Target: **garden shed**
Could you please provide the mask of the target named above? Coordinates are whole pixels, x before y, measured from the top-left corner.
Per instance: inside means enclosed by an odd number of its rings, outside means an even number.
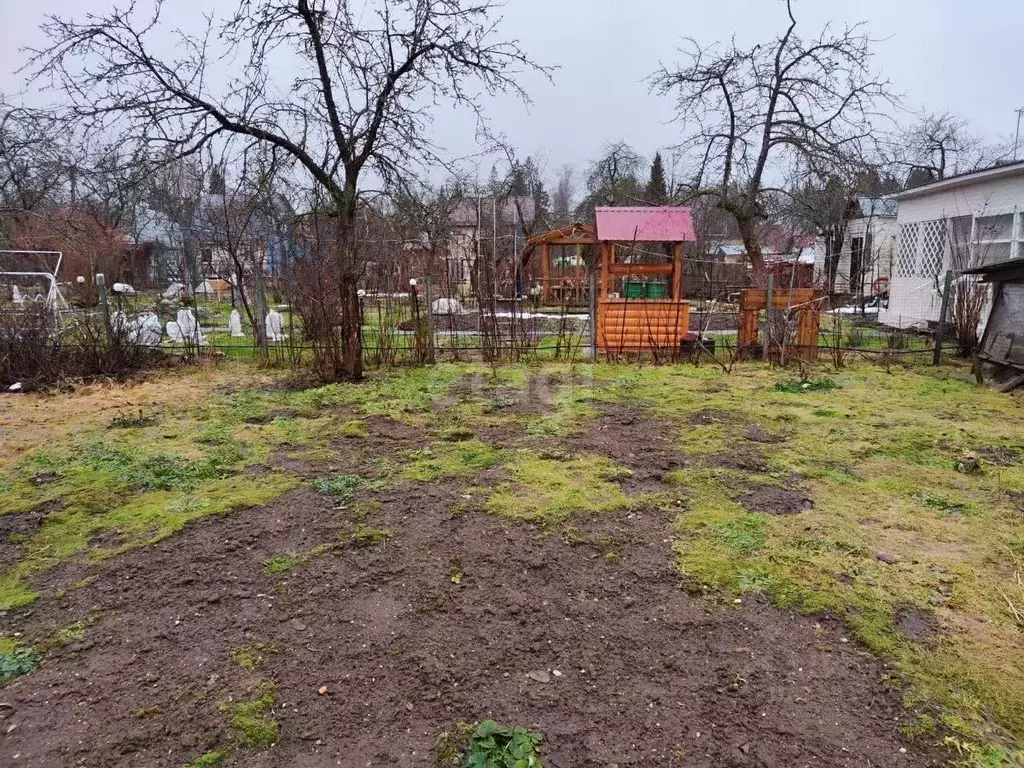
[[[596,233],[601,255],[596,312],[596,345],[601,352],[677,350],[689,331],[689,303],[683,299],[683,244],[696,240],[690,209],[683,207],[599,207],[595,209]]]
[[[982,282],[992,284],[993,292],[990,309],[980,344],[979,360],[995,367],[998,375],[1010,371],[1014,372],[1003,390],[1008,391],[1024,384],[1024,257],[1006,261],[965,270],[960,274],[980,276]]]

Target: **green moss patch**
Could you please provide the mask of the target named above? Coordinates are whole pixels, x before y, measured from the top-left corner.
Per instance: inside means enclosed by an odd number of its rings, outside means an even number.
[[[240,700],[227,707],[230,714],[230,723],[241,745],[245,747],[258,749],[267,748],[280,741],[280,728],[273,716],[273,710],[277,697],[277,685],[270,681],[262,681],[252,697]]]
[[[626,495],[616,482],[630,471],[602,456],[586,455],[567,461],[542,458],[537,452],[521,451],[506,466],[511,478],[501,483],[490,492],[483,506],[486,511],[500,516],[545,524],[563,522],[575,515],[588,515],[630,508],[639,502]]]
[[[434,482],[446,478],[471,477],[479,472],[497,466],[501,457],[501,452],[477,439],[470,439],[461,442],[447,443],[443,442],[427,448],[410,452],[406,456],[407,463],[400,470],[401,476],[408,480],[423,482]]]

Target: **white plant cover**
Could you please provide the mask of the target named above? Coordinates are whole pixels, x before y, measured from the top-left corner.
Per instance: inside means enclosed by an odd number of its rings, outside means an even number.
[[[237,309],[232,309],[229,320],[229,330],[231,337],[239,338],[245,335],[242,329],[242,327],[240,315]]]
[[[463,313],[463,309],[461,303],[456,298],[439,298],[432,303],[432,312],[437,315],[458,315]]]
[[[266,314],[265,323],[266,333],[269,341],[277,341],[284,340],[286,337],[283,331],[283,317],[279,311],[271,310]]]

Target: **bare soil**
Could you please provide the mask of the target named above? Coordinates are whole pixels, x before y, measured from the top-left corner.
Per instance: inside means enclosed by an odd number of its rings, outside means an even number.
[[[760,513],[772,515],[783,515],[796,514],[813,508],[813,501],[807,492],[797,489],[783,488],[778,486],[748,483],[744,490],[740,493],[738,498],[740,505],[749,512]]]
[[[368,495],[379,504],[363,522],[392,532],[389,540],[361,549],[352,542],[353,512],[305,488],[260,508],[200,521],[172,539],[98,564],[69,566],[50,572],[34,585],[48,596],[30,608],[0,618],[0,627],[32,638],[49,636],[77,619],[90,621],[85,638],[49,651],[40,669],[7,685],[0,696],[12,709],[0,738],[0,766],[179,766],[234,739],[223,705],[253,692],[262,679],[276,682],[280,742],[265,752],[235,749],[228,766],[431,766],[437,734],[459,722],[491,718],[540,730],[548,768],[595,766],[836,766],[944,766],[945,754],[901,739],[899,694],[881,684],[887,666],[844,640],[839,621],[789,614],[751,597],[736,605],[692,595],[673,566],[672,518],[646,507],[573,521],[571,534],[459,510],[467,487],[489,480],[484,473],[470,481],[446,481]],[[658,438],[655,424],[639,409],[608,407],[579,435],[555,447],[603,453],[634,470],[623,486],[631,492],[660,486],[666,472],[687,462]],[[370,438],[348,440],[351,470],[370,469],[375,459],[423,439],[382,417],[370,423]],[[759,485],[745,502],[766,513],[796,504],[799,492]],[[266,573],[265,560],[285,553],[306,553],[322,543],[334,546],[285,573]],[[256,670],[246,671],[233,659],[236,648],[258,643],[266,649]]]

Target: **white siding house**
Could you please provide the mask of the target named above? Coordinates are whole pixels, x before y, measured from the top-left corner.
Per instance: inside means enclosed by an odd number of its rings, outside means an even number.
[[[921,326],[939,321],[942,276],[948,270],[958,272],[971,267],[996,263],[1024,255],[1024,161],[926,184],[894,196],[899,205],[896,223],[898,230],[898,250],[893,267],[888,308],[879,315],[880,322],[897,327]]]
[[[887,292],[898,242],[896,218],[897,205],[895,201],[866,198],[861,198],[856,202],[860,214],[849,221],[836,269],[835,292],[869,296]],[[824,254],[819,261],[824,265]]]

